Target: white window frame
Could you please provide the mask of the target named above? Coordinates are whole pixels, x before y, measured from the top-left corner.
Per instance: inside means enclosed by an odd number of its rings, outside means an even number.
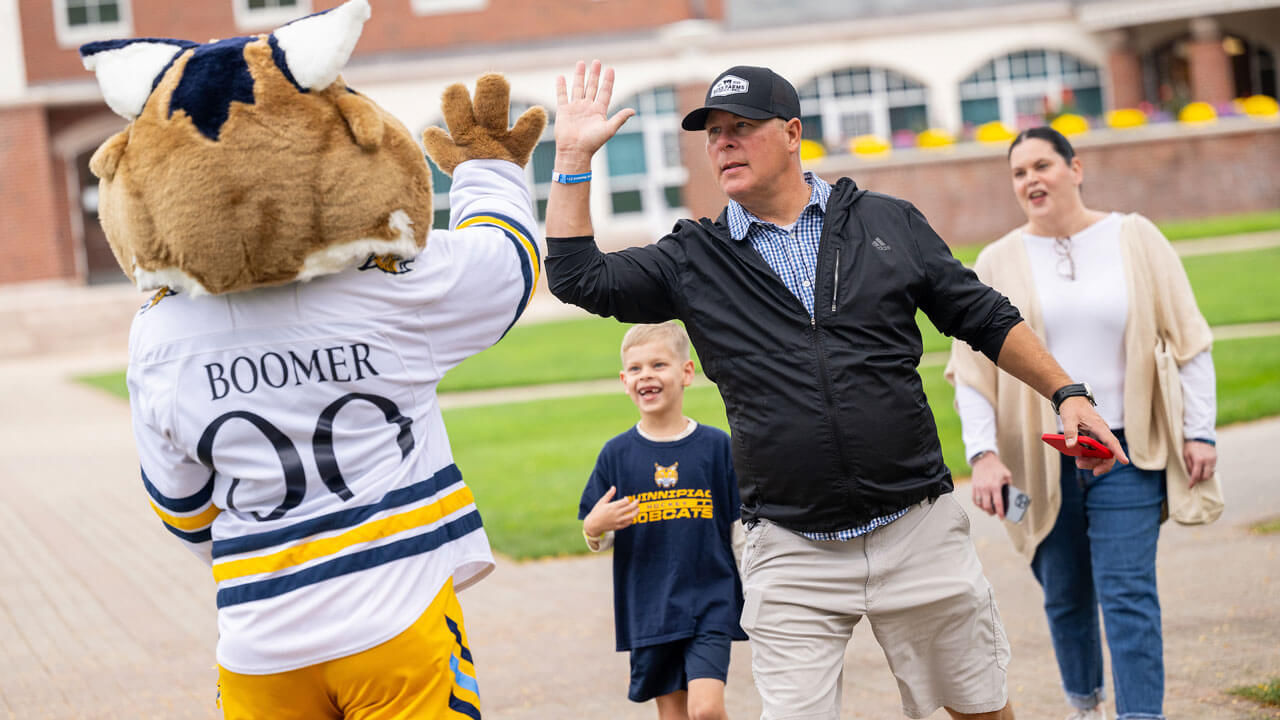
[[[927,115],[930,111],[928,87],[915,78],[888,67],[872,65],[860,65],[837,68],[813,78],[810,82],[816,82],[817,96],[801,94],[801,116],[820,116],[822,121],[822,142],[828,148],[838,150],[844,148],[852,138],[843,133],[843,118],[866,114],[870,119],[870,134],[887,139],[891,137],[890,110],[897,107],[923,105]],[[835,76],[841,72],[869,70],[869,91],[854,93],[838,93],[835,86]],[[894,73],[919,86],[905,89],[888,89],[888,73]]]
[[[675,88],[671,86],[657,86],[640,92],[617,103],[615,107],[633,107],[638,113],[619,130],[619,134],[641,134],[646,169],[645,173],[614,176],[608,172],[607,147],[597,154],[598,164],[593,168],[594,184],[601,186],[610,217],[617,220],[643,218],[646,227],[661,228],[669,226],[673,218],[687,214],[686,207],[668,207],[665,191],[667,187],[684,187],[688,178],[688,170],[680,157],[673,166],[667,163],[664,133],[675,133],[678,145],[680,116],[674,105],[670,110],[658,112],[654,97],[659,90],[671,93],[674,101]],[[640,191],[642,208],[638,211],[617,213],[613,211],[613,192]]]
[[[417,15],[432,15],[475,11],[483,9],[488,5],[488,0],[411,0],[412,11]]]
[[[258,9],[251,9],[248,5],[250,0],[232,0],[234,18],[237,29],[246,31],[268,29],[274,28],[313,13],[311,0],[297,0],[297,5],[290,7],[270,7]]]
[[[1046,47],[1033,47],[1014,51],[995,58],[980,66],[962,80],[959,86],[960,101],[995,97],[999,110],[999,121],[1011,128],[1018,128],[1017,100],[1024,99],[1060,98],[1064,88],[1095,87],[1084,80],[1091,79],[1096,82],[1096,87],[1103,87],[1102,69],[1084,58],[1074,54]],[[1045,77],[1013,78],[1009,60],[1013,55],[1031,50],[1039,50],[1045,52]],[[989,66],[993,68],[993,78],[970,82],[966,79]],[[1062,61],[1068,57],[1073,59],[1082,69],[1071,71],[1064,69]]]
[[[67,18],[68,0],[52,0],[55,26],[55,33],[59,46],[66,48],[74,48],[87,42],[133,36],[131,5],[130,0],[115,0],[119,8],[119,19],[112,23],[97,23],[81,26],[71,26]]]

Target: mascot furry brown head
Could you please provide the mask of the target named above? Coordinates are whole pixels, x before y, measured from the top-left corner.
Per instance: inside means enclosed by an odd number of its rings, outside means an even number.
[[[194,294],[232,292],[335,273],[373,255],[415,256],[425,245],[432,217],[430,174],[422,153],[405,127],[369,99],[346,86],[339,73],[348,60],[370,11],[368,0],[352,0],[338,7],[295,21],[269,34],[199,43],[166,39],[136,39],[91,43],[81,48],[84,65],[96,73],[108,106],[131,123],[96,150],[89,167],[100,180],[99,217],[117,261],[142,291],[166,287]],[[452,133],[428,132],[424,138],[428,151],[446,173],[466,159],[499,158],[525,165],[546,123],[545,111],[534,107],[508,131],[508,85],[500,75],[486,75],[478,83],[474,108],[462,85],[446,91],[444,109]]]

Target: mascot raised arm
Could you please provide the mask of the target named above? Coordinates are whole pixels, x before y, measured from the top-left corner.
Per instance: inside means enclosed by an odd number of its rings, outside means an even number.
[[[165,529],[210,564],[216,587],[219,681],[225,718],[479,717],[479,691],[456,592],[490,572],[494,564],[479,514],[452,456],[435,393],[444,372],[500,339],[526,307],[542,269],[531,199],[523,169],[546,123],[545,111],[536,107],[508,127],[508,83],[498,74],[479,78],[474,100],[460,84],[446,90],[443,109],[450,129],[425,135],[428,152],[452,178],[449,229],[428,231],[432,216],[429,168],[405,127],[339,76],[371,11],[366,0],[354,0],[265,34],[201,43],[150,38],[94,43],[80,49],[86,66],[95,72],[108,105],[130,123],[97,150],[90,165],[100,180],[100,218],[119,265],[141,289],[155,291],[136,316],[131,332],[128,384],[143,485]]]

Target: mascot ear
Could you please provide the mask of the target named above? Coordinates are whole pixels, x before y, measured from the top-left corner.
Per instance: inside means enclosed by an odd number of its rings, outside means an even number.
[[[113,179],[120,160],[123,155],[128,142],[129,131],[127,129],[119,132],[111,137],[100,146],[91,157],[89,164],[91,172],[100,179],[109,181]]]
[[[95,73],[107,105],[115,112],[131,122],[141,113],[158,77],[180,52],[197,44],[186,41],[163,39],[139,39],[96,42],[83,45],[79,51],[85,68]]]
[[[337,99],[337,107],[360,147],[367,151],[375,150],[381,143],[384,131],[384,125],[381,117],[372,103],[360,95],[344,91]]]
[[[348,60],[361,33],[363,24],[370,16],[371,10],[367,0],[350,0],[341,6],[297,20],[278,29],[272,34],[278,47],[283,54],[289,72],[297,85],[305,90],[321,90],[333,83]]]

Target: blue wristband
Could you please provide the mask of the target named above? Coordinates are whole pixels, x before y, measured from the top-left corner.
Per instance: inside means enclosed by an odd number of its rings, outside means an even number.
[[[1204,443],[1216,447],[1216,442],[1214,439],[1204,438],[1188,438],[1192,441]]]
[[[576,184],[591,181],[592,173],[588,172],[576,174],[565,174],[553,171],[552,176],[552,182],[564,184]]]

